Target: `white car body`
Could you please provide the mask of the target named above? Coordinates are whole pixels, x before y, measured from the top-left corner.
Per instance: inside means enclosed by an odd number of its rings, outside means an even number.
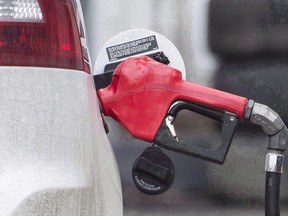
[[[0,216],[78,216],[111,215],[115,216],[123,214],[122,193],[118,169],[114,154],[105,132],[103,125],[92,75],[82,71],[53,68],[29,67],[8,67],[0,66],[0,148],[1,152],[0,163],[0,200],[1,204]],[[80,18],[83,20],[80,4],[78,0]]]

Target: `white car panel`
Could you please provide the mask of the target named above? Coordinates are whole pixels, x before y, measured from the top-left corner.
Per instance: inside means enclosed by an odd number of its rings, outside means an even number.
[[[0,216],[37,216],[63,216],[122,215],[123,210],[122,203],[122,193],[118,169],[113,152],[103,127],[92,76],[81,71],[46,68],[24,67],[0,67],[0,149],[1,153],[0,162],[0,199],[1,205]]]

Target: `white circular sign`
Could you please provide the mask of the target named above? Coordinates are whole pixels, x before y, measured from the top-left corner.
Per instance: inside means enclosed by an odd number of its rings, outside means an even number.
[[[167,38],[160,34],[149,30],[140,29],[130,30],[118,34],[107,42],[100,52],[96,60],[94,68],[94,75],[102,74],[106,65],[109,64],[123,61],[130,57],[147,55],[152,54],[158,52],[163,52],[169,58],[170,62],[169,66],[173,67],[181,71],[183,80],[187,79],[186,78],[186,74],[184,62],[180,53],[178,50]]]

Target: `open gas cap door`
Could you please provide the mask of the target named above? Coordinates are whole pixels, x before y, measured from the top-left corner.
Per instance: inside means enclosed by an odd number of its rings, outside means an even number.
[[[160,34],[149,30],[139,29],[129,30],[118,34],[108,41],[101,50],[97,58],[94,68],[94,77],[96,88],[98,89],[106,87],[111,83],[113,73],[116,67],[122,62],[128,58],[139,56],[150,56],[156,60],[160,58],[160,61],[164,61],[162,63],[168,64],[182,72],[182,78],[186,81],[186,74],[184,62],[180,53],[178,50],[167,38]]]

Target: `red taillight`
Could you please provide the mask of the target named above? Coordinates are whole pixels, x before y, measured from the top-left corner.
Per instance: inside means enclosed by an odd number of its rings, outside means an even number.
[[[0,65],[11,66],[28,66],[51,67],[84,70],[84,64],[80,39],[76,18],[71,0],[0,0]]]

